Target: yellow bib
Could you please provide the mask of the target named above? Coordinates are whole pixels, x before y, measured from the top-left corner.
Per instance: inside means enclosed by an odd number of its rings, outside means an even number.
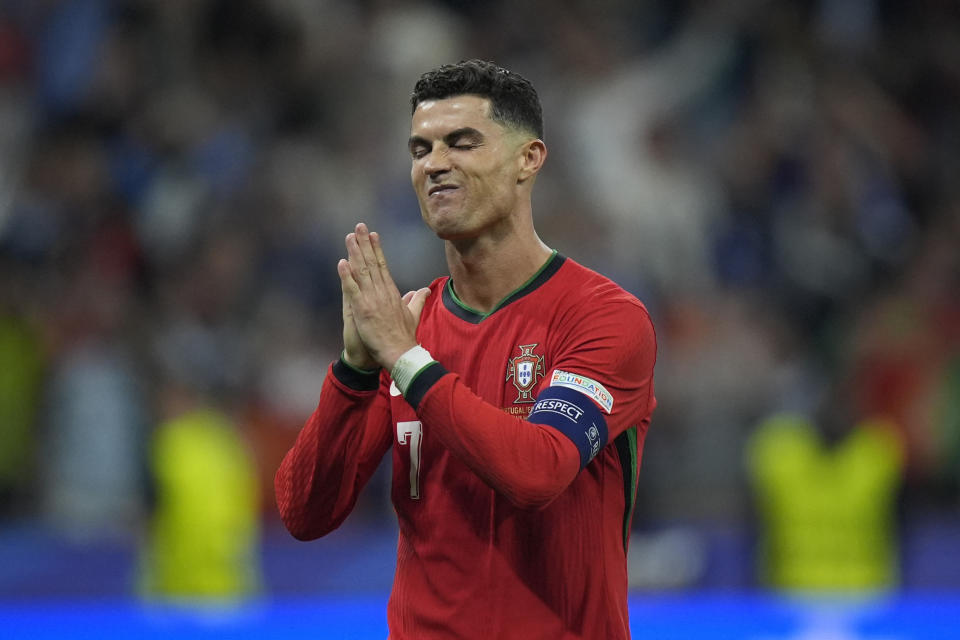
[[[897,580],[896,502],[902,473],[902,451],[892,426],[880,421],[866,421],[857,425],[844,440],[832,448],[825,448],[815,427],[804,417],[781,415],[764,422],[748,443],[748,466],[756,495],[761,524],[760,570],[771,587],[800,590],[874,590],[893,586]]]

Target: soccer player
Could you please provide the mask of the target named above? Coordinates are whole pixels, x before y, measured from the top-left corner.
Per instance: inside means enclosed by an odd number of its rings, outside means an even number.
[[[361,223],[346,238],[347,257],[337,265],[343,291],[344,351],[323,382],[318,406],[276,474],[276,492],[283,521],[296,538],[313,539],[334,530],[350,512],[360,491],[388,449],[392,448],[392,499],[399,521],[397,566],[387,614],[391,639],[612,639],[629,638],[626,555],[641,449],[654,405],[653,375],[656,347],[652,324],[644,305],[613,282],[545,246],[532,223],[531,188],[546,158],[540,102],[531,84],[519,75],[476,59],[424,73],[414,88],[410,145],[412,182],[425,223],[444,243],[450,275],[401,297],[392,280],[378,235]]]

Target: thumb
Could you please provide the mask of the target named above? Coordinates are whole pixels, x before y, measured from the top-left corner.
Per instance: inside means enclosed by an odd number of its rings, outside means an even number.
[[[431,292],[430,288],[422,288],[418,290],[407,300],[407,296],[403,296],[407,303],[407,307],[415,319],[419,320],[419,318],[425,305],[427,299]]]

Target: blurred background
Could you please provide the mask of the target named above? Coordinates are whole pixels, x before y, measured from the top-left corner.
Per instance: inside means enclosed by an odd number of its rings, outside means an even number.
[[[93,637],[197,636],[220,629],[277,633],[280,616],[294,637],[382,637],[397,537],[384,468],[377,472],[345,527],[318,543],[297,543],[282,529],[273,498],[272,475],[315,403],[327,367],[340,351],[340,293],[335,268],[345,234],[361,219],[381,233],[400,289],[421,287],[446,272],[441,243],[423,228],[409,182],[409,94],[420,73],[442,63],[481,56],[527,76],[541,93],[550,158],[534,192],[535,221],[546,244],[618,281],[646,302],[658,330],[657,409],[645,444],[630,555],[633,621],[638,638],[948,638],[960,619],[960,5],[951,0],[508,1],[268,0],[0,0],[0,626],[37,637],[85,627]],[[234,603],[201,620],[143,614],[144,603]],[[795,616],[780,609],[780,595],[800,593],[827,604]],[[869,606],[837,610],[852,595]],[[338,614],[352,625],[333,632]]]

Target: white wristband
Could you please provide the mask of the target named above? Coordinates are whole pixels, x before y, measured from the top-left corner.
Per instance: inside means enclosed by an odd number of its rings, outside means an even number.
[[[427,350],[418,345],[413,347],[399,357],[392,370],[391,375],[395,384],[402,394],[406,394],[407,389],[415,378],[422,370],[435,361]]]

